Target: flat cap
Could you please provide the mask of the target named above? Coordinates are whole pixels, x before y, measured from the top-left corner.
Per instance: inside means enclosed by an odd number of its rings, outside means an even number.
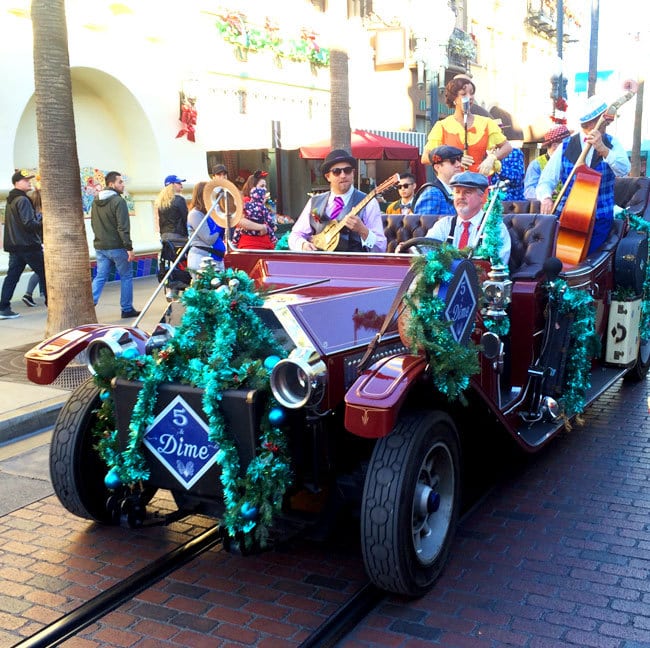
[[[435,164],[458,157],[462,157],[463,151],[457,147],[446,145],[441,145],[430,151],[429,158],[432,165]]]
[[[473,188],[483,190],[483,191],[487,189],[489,183],[487,177],[481,174],[468,171],[457,174],[452,177],[450,183],[451,188],[456,186]]]

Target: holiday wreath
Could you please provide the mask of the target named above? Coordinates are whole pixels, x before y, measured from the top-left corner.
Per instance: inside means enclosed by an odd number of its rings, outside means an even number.
[[[186,310],[173,338],[162,349],[144,357],[134,353],[100,363],[95,380],[101,390],[100,397],[103,401],[95,430],[98,451],[108,468],[106,486],[132,485],[148,479],[149,471],[142,449],[144,437],[153,421],[158,387],[163,383],[179,382],[203,389],[202,403],[209,429],[208,438],[217,448],[216,461],[221,470],[220,477],[224,495],[225,513],[221,522],[230,535],[242,537],[247,545],[254,540],[264,547],[268,537],[268,529],[280,507],[291,478],[286,443],[282,429],[285,414],[269,393],[269,372],[285,353],[253,310],[263,304],[249,277],[242,271],[206,269],[181,296]],[[260,439],[256,454],[242,476],[238,451],[219,407],[224,390],[242,387],[268,391],[266,410],[262,420]],[[127,447],[120,451],[114,417],[111,379],[116,376],[143,382],[130,421]]]

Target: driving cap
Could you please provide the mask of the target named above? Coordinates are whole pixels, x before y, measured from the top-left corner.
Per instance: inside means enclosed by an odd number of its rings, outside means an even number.
[[[550,129],[545,133],[543,142],[543,146],[547,147],[555,143],[561,142],[572,134],[572,131],[569,130],[566,125],[559,125]]]
[[[12,175],[12,179],[11,181],[14,185],[18,182],[22,180],[27,180],[35,178],[35,175],[23,169],[24,170],[17,171]]]
[[[591,95],[585,102],[582,107],[579,119],[580,123],[583,124],[592,121],[604,113],[607,109],[607,104],[603,99],[595,95]]]
[[[351,154],[344,150],[340,149],[334,149],[326,157],[320,167],[321,173],[325,174],[328,173],[333,165],[340,162],[346,162],[355,168],[357,163],[355,158],[351,156]]]
[[[223,164],[218,164],[213,167],[212,172],[213,175],[226,174],[227,174],[227,169],[225,165]]]
[[[432,165],[435,164],[458,157],[462,157],[463,151],[457,147],[446,145],[442,145],[432,149],[429,153],[429,158]]]
[[[449,183],[451,187],[467,187],[477,189],[484,191],[488,186],[488,180],[486,176],[474,172],[466,171],[455,175],[454,175]]]
[[[164,181],[164,185],[167,186],[170,184],[179,183],[184,183],[186,179],[181,179],[176,175],[172,174],[167,176]]]

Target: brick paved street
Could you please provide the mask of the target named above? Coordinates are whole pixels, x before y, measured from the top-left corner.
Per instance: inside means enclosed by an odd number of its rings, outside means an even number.
[[[614,388],[586,411],[585,424],[555,439],[542,453],[531,458],[523,468],[506,477],[462,524],[447,568],[432,592],[416,602],[390,597],[341,645],[347,648],[376,646],[407,647],[438,645],[448,648],[474,646],[524,646],[528,648],[549,648],[572,645],[605,648],[638,648],[650,646],[650,421],[647,407],[649,382]]]

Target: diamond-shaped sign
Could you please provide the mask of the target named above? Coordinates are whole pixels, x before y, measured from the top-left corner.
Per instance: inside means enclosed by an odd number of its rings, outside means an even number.
[[[473,330],[478,304],[478,281],[474,264],[466,259],[453,262],[452,269],[455,273],[449,283],[441,285],[437,295],[446,303],[444,314],[446,319],[451,322],[450,330],[455,341],[462,344],[466,344]]]
[[[144,443],[180,484],[188,490],[197,482],[214,463],[218,447],[208,439],[208,426],[179,394],[158,415],[145,433]]]

